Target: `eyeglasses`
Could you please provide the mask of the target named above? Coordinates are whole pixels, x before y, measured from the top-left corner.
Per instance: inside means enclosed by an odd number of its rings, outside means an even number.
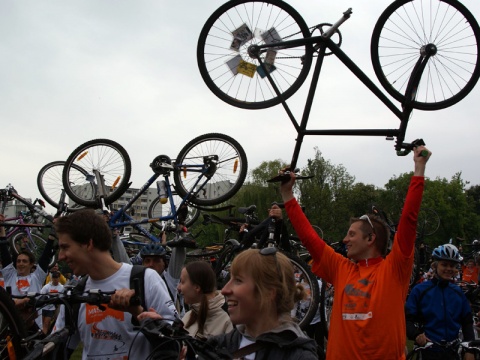
[[[276,254],[278,250],[274,247],[268,247],[261,249],[259,253],[264,256],[273,255],[274,257],[277,269],[277,272],[280,277],[281,282],[283,283],[283,275],[280,268]]]
[[[363,216],[359,217],[359,220],[367,220],[371,227],[374,234],[375,234],[375,229],[368,215],[361,215]]]

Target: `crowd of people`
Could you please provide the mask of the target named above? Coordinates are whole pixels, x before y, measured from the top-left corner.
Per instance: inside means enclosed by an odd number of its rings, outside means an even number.
[[[13,295],[21,295],[32,291],[44,294],[61,293],[70,280],[82,284],[84,290],[95,289],[115,291],[105,311],[84,303],[78,309],[77,330],[67,345],[71,354],[79,342],[83,342],[83,358],[107,359],[113,357],[118,358],[147,359],[155,347],[135,326],[158,319],[171,322],[180,319],[189,335],[230,354],[233,358],[252,359],[316,359],[324,357],[323,342],[301,329],[292,320],[290,314],[295,302],[304,298],[306,289],[295,282],[292,265],[288,258],[274,248],[246,249],[235,257],[230,268],[230,279],[221,290],[217,290],[216,277],[210,263],[202,261],[186,262],[186,248],[176,246],[169,254],[161,244],[151,244],[142,248],[138,256],[141,262],[142,294],[136,294],[131,287],[131,280],[138,268],[128,256],[117,234],[112,232],[104,218],[91,210],[82,210],[57,219],[41,257],[37,260],[27,251],[22,251],[13,261],[6,241],[4,228],[0,226],[0,248],[4,286],[10,287]],[[363,215],[352,219],[343,242],[346,247],[346,257],[337,253],[320,238],[308,221],[293,194],[295,173],[285,173],[290,177],[279,186],[287,214],[299,237],[313,257],[312,271],[324,282],[334,285],[335,291],[326,355],[326,359],[404,359],[407,337],[421,347],[430,341],[436,344],[457,339],[460,329],[465,340],[474,339],[473,320],[470,305],[463,292],[453,281],[458,272],[465,282],[478,282],[478,265],[466,260],[461,271],[456,272],[462,260],[458,250],[450,243],[434,249],[430,274],[408,294],[410,277],[413,264],[417,217],[422,199],[426,164],[431,154],[425,147],[421,146],[414,150],[414,170],[392,249],[386,254],[390,228],[376,215]],[[44,308],[40,314],[30,307],[27,299],[14,299],[31,332],[42,331],[46,334],[53,328],[52,320],[58,314],[54,329],[61,328],[64,321],[62,312],[54,308]],[[71,277],[61,273],[57,264],[48,270],[54,241],[58,241],[58,259],[72,271]],[[449,355],[443,346],[428,347],[423,359],[447,359]],[[172,345],[170,349],[188,360],[193,355]],[[131,305],[131,298],[141,296],[141,304]],[[465,359],[474,359],[467,352]],[[0,224],[5,218],[0,213]],[[429,155],[421,156],[425,149]]]

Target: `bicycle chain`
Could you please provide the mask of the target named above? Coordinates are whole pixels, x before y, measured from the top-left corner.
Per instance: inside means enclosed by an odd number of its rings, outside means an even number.
[[[299,58],[299,59],[303,57],[304,56],[285,56],[281,57],[276,57],[276,59],[288,59]],[[301,33],[301,31],[298,32],[282,38],[282,40],[286,41],[285,40],[289,39],[289,38]],[[311,32],[315,29],[322,24],[318,24],[316,25],[309,28],[309,29]],[[317,57],[317,55],[315,54],[313,54],[313,57]]]

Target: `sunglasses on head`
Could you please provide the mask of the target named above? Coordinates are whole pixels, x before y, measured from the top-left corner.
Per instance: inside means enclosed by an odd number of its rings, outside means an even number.
[[[361,215],[363,216],[359,217],[359,220],[366,220],[369,224],[371,227],[374,234],[375,234],[375,229],[372,222],[369,217],[368,215]]]
[[[274,247],[268,247],[261,249],[259,253],[264,256],[266,256],[273,255],[275,260],[278,275],[281,277],[281,281],[283,282],[283,277],[278,261],[276,254],[278,250]]]

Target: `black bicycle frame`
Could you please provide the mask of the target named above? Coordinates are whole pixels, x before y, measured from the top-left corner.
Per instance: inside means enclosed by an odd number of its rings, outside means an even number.
[[[249,49],[249,54],[258,60],[275,92],[280,99],[283,106],[297,132],[296,144],[290,165],[291,169],[295,169],[304,136],[309,135],[322,135],[361,136],[385,136],[389,140],[396,138],[395,150],[399,156],[405,155],[410,151],[401,151],[407,149],[411,144],[404,141],[409,118],[413,108],[411,104],[414,97],[424,69],[431,55],[428,49],[422,51],[416,65],[413,70],[406,92],[406,101],[402,106],[401,111],[370,79],[331,39],[324,36],[316,36],[307,38],[262,45],[252,45]],[[400,127],[392,129],[307,129],[307,124],[327,47],[372,93],[385,104],[400,121]],[[259,56],[269,48],[285,49],[304,45],[311,46],[310,51],[317,50],[318,54],[300,125],[295,118],[271,76],[269,70]]]

